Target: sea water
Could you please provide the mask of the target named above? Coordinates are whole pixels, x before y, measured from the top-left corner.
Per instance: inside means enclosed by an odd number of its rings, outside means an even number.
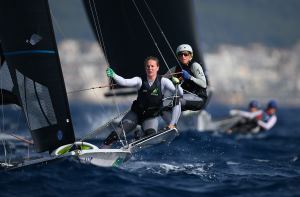
[[[278,124],[270,131],[254,135],[231,135],[208,132],[199,132],[195,130],[183,130],[180,135],[169,145],[164,144],[149,148],[134,155],[132,159],[117,168],[103,168],[77,162],[73,160],[66,160],[25,168],[18,171],[0,172],[0,196],[76,196],[80,195],[93,196],[196,196],[300,196],[300,124],[298,116],[300,108],[285,108],[278,111]]]

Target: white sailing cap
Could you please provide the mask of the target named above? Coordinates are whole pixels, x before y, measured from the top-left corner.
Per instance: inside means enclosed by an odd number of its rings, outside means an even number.
[[[181,53],[179,52],[187,51],[191,53],[192,55],[193,53],[193,51],[191,46],[187,44],[182,44],[178,46],[176,50],[176,54]]]

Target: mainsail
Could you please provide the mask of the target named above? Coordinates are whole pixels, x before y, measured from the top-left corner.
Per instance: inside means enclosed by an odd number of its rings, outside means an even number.
[[[143,62],[146,57],[151,55],[159,57],[162,60],[162,57],[157,49],[159,48],[169,67],[177,66],[176,58],[168,45],[165,38],[169,41],[172,50],[175,50],[178,45],[185,43],[190,44],[194,50],[194,60],[201,63],[205,70],[205,64],[202,57],[199,45],[197,42],[199,36],[195,26],[195,15],[193,7],[194,5],[193,0],[137,0],[115,0],[111,1],[103,0],[94,0],[90,1],[83,1],[91,23],[93,27],[94,31],[111,67],[118,73],[125,77],[140,76],[144,74],[144,69]],[[165,62],[161,61],[160,73],[164,73],[168,70]],[[150,32],[154,39],[151,38]]]
[[[12,81],[10,73],[8,69],[8,65],[4,63],[5,61],[1,45],[1,41],[0,44],[0,86],[0,105],[15,104],[20,105],[19,101],[16,94],[13,93],[14,86]]]
[[[0,27],[1,25],[0,38],[4,56],[12,76],[12,80],[16,87],[16,91],[26,118],[37,152],[51,151],[64,144],[73,143],[75,139],[67,98],[64,82],[52,25],[48,2],[47,0],[28,0],[24,1],[14,0],[2,0],[0,8]]]

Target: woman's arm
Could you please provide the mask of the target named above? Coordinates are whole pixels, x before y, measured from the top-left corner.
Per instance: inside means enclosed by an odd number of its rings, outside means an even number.
[[[191,65],[191,70],[194,75],[193,77],[192,75],[190,80],[191,80],[198,85],[204,88],[208,87],[207,86],[206,78],[202,68],[201,65],[195,62]]]
[[[126,79],[116,74],[114,74],[113,78],[116,82],[119,85],[127,87],[137,87],[138,90],[141,87],[142,83],[142,81],[140,77],[135,77],[128,79]]]
[[[163,94],[168,90],[173,94],[177,93],[176,92],[176,89],[172,82],[169,79],[162,77],[161,84],[161,89]],[[178,87],[177,92],[178,96],[183,96],[183,88],[182,90],[181,85],[178,85]]]
[[[240,110],[230,110],[230,115],[237,115],[245,118],[252,119],[259,115],[261,115],[263,112],[260,110],[253,112],[244,111]]]
[[[277,122],[277,118],[276,116],[272,116],[269,120],[268,122],[264,122],[260,120],[258,121],[258,125],[264,129],[266,130],[270,130],[275,124]]]

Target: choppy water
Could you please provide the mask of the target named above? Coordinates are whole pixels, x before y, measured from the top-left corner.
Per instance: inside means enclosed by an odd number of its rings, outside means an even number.
[[[280,109],[278,124],[270,132],[253,136],[244,136],[238,135],[230,136],[192,130],[185,131],[169,145],[160,145],[135,154],[133,158],[119,168],[102,168],[67,160],[36,167],[32,167],[13,172],[0,172],[1,196],[73,196],[77,195],[98,196],[300,196],[300,124],[298,116],[300,109]]]

